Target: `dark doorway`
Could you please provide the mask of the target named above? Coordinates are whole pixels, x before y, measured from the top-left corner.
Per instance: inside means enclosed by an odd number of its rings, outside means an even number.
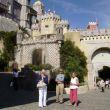
[[[42,63],[42,49],[37,49],[33,51],[32,60],[32,64],[37,65],[43,64]]]
[[[99,77],[105,80],[108,79],[110,79],[110,67],[104,66],[103,65],[103,69],[99,70],[98,73]]]

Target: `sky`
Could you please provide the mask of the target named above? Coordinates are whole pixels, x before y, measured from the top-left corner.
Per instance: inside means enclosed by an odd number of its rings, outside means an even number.
[[[99,26],[99,28],[110,28],[110,0],[41,0],[43,3],[45,7],[46,12],[47,11],[50,9],[51,11],[55,11],[56,13],[56,14],[60,15],[62,19],[65,19],[69,21],[71,29],[72,28],[86,28],[88,24],[88,22],[95,22],[97,19]],[[36,0],[31,0],[33,4]]]

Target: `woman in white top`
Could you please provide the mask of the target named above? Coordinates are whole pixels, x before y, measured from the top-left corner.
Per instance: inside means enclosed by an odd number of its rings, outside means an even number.
[[[76,78],[76,73],[74,73],[76,72],[72,73],[70,84],[70,105],[72,105],[73,101],[74,98],[74,106],[77,106],[78,104],[77,89],[78,91],[79,81],[77,77]]]
[[[39,107],[41,108],[46,107],[47,95],[47,89],[48,81],[48,77],[46,72],[43,68],[38,77],[38,82],[41,81],[42,81],[46,84],[42,87],[39,87]]]

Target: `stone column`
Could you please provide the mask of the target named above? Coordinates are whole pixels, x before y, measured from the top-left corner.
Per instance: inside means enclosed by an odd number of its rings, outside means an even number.
[[[88,81],[89,89],[94,89],[94,76],[92,72],[93,72],[92,69],[92,65],[93,67],[91,60],[89,60],[88,64],[87,62],[88,75]]]

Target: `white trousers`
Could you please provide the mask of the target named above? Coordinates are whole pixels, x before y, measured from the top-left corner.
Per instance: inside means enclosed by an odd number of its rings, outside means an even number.
[[[46,102],[47,94],[47,86],[43,88],[39,88],[39,107],[41,107],[46,106]]]

